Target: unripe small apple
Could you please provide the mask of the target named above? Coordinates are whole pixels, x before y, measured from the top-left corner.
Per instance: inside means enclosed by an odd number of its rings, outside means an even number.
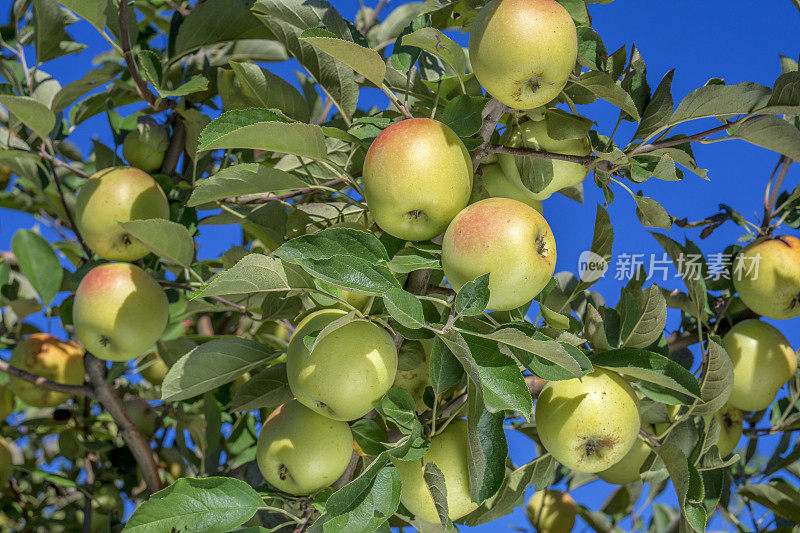
[[[419,365],[403,370],[398,368],[393,386],[403,388],[408,390],[415,402],[415,408],[418,414],[428,410],[428,408],[424,401],[424,390],[431,385],[428,363],[432,346],[432,342],[426,339],[421,341],[415,340],[406,340],[401,348],[399,356],[400,361],[403,361],[404,353],[407,345],[415,345],[416,350],[421,351],[425,356],[419,359]]]
[[[534,193],[525,188],[513,183],[507,178],[498,164],[494,164],[482,165],[480,181],[481,185],[489,196],[493,198],[507,198],[516,200],[525,203],[533,208],[540,213],[543,213],[543,205],[541,200],[536,198]],[[472,198],[474,199],[476,195],[474,189]],[[479,181],[476,179],[476,186]]]
[[[556,243],[550,227],[540,213],[528,205],[518,201],[504,198],[489,198],[468,206],[455,217],[447,229],[442,244],[442,264],[447,281],[458,292],[466,283],[488,272],[490,294],[488,309],[499,311],[514,309],[532,300],[549,282],[554,272],[556,259]]]
[[[744,411],[756,411],[765,409],[772,403],[781,387],[791,378],[797,367],[795,352],[784,335],[776,327],[756,319],[749,319],[738,323],[723,337],[722,344],[733,362],[734,378],[733,390],[728,400],[728,405]]]
[[[134,261],[145,256],[149,251],[143,244],[131,235],[119,224],[133,220],[152,219],[168,219],[170,214],[167,199],[161,188],[151,176],[139,169],[128,167],[114,167],[102,170],[94,174],[81,188],[77,197],[75,208],[76,223],[87,245],[97,254],[104,259],[122,261]]]
[[[429,523],[439,523],[439,519],[429,490],[423,478],[423,469],[425,464],[434,463],[441,471],[445,478],[449,516],[450,520],[456,520],[475,510],[479,504],[471,500],[468,467],[468,452],[467,421],[458,419],[451,422],[441,433],[434,435],[428,450],[421,459],[413,461],[392,460],[399,471],[402,485],[400,499],[403,505],[419,519]]]
[[[124,399],[125,410],[139,432],[147,441],[151,438],[155,432],[156,428],[156,420],[157,416],[155,411],[148,401],[142,398],[130,395],[126,395]]]
[[[0,493],[4,489],[6,485],[10,480],[14,470],[14,454],[12,450],[13,443],[8,442],[5,438],[0,437]]]
[[[403,120],[388,127],[373,141],[366,155],[363,172],[364,193],[371,214],[381,229],[398,238],[413,241],[430,239],[442,233],[456,214],[468,204],[472,188],[473,169],[469,154],[458,136],[447,126],[437,121],[425,118]]]
[[[397,352],[392,338],[386,330],[375,323],[360,319],[354,320],[327,334],[312,351],[308,350],[318,333],[332,322],[347,314],[339,309],[324,309],[310,314],[299,323],[290,341],[287,353],[287,373],[289,386],[298,401],[321,414],[336,420],[355,420],[373,409],[373,403],[379,400],[391,386],[395,378],[397,366]]]
[[[605,470],[621,460],[630,450],[637,440],[641,423],[637,396],[630,384],[623,378],[610,370],[599,368],[580,379],[576,378],[560,381],[549,381],[536,401],[535,418],[538,435],[544,447],[563,465],[578,472],[595,473]]]
[[[493,0],[481,9],[473,23],[469,39],[469,58],[476,77],[489,94],[507,106],[517,109],[529,109],[541,106],[556,98],[564,87],[576,63],[578,44],[576,27],[567,10],[554,0]]]
[[[14,393],[9,386],[0,385],[0,420],[5,420],[14,411],[15,399]]]
[[[717,445],[720,457],[724,458],[731,454],[736,448],[743,433],[743,429],[744,417],[741,411],[728,405],[726,405],[714,414],[715,417],[720,426],[720,433]]]
[[[56,382],[71,385],[82,385],[84,381],[83,350],[75,343],[68,341],[62,341],[51,335],[43,333],[34,333],[18,343],[14,349],[9,360],[10,364],[20,369]],[[69,394],[46,390],[36,385],[12,376],[9,381],[10,388],[17,397],[28,405],[41,408],[58,406],[69,398]]]
[[[640,471],[643,465],[650,455],[652,450],[650,445],[647,444],[644,439],[638,438],[625,456],[619,461],[607,469],[598,472],[598,476],[608,483],[622,485],[632,483],[641,479]],[[651,434],[655,433],[653,429],[649,428]]]
[[[151,119],[138,120],[136,129],[129,132],[123,140],[122,151],[123,156],[129,164],[146,172],[152,172],[158,170],[162,165],[169,143],[168,133],[166,129]]]
[[[591,151],[588,139],[585,135],[579,138],[559,139],[553,139],[548,133],[546,120],[529,121],[522,124],[511,133],[506,142],[510,147],[524,147],[563,155],[586,156]],[[549,198],[556,191],[579,184],[588,176],[588,168],[582,164],[559,160],[551,160],[553,176],[551,182],[539,192],[529,191],[523,184],[517,164],[516,156],[508,154],[498,154],[498,163],[504,174],[510,182],[519,188],[526,190],[531,198],[542,200]]]
[[[148,354],[139,362],[138,367],[140,373],[143,379],[154,385],[161,385],[170,368],[167,365],[157,352],[152,352]]]
[[[137,266],[127,263],[107,263],[94,268],[85,275],[76,290],[73,308],[73,321],[77,337],[86,348],[97,357],[113,361],[126,361],[139,356],[151,349],[163,332],[169,317],[167,297],[157,282]]]
[[[528,520],[538,533],[569,533],[573,529],[577,513],[577,507],[572,497],[567,493],[561,491],[548,489],[536,491],[528,501],[525,509]]]
[[[792,236],[783,235],[776,237],[752,242],[739,252],[735,257],[731,273],[735,287],[745,305],[757,314],[774,319],[788,319],[800,316],[800,240]]]
[[[280,490],[295,495],[310,494],[328,486],[342,476],[350,461],[353,448],[352,433],[347,423],[330,419],[311,410],[296,401],[291,401],[274,410],[263,425],[257,443],[256,453],[258,466],[266,481]]]

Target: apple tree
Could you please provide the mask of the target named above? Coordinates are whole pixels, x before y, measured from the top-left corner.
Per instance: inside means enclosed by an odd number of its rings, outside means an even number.
[[[0,207],[35,216],[37,228],[19,227],[0,257],[0,413],[0,522],[4,531],[271,531],[368,532],[410,528],[445,531],[487,524],[523,507],[536,531],[570,531],[579,517],[593,530],[704,531],[713,520],[737,530],[789,530],[799,522],[800,386],[796,355],[776,321],[800,316],[800,241],[790,233],[799,226],[800,193],[783,182],[800,153],[800,73],[796,62],[785,57],[772,85],[714,79],[678,100],[672,98],[673,71],[651,81],[636,46],[607,50],[589,15],[611,0],[470,0],[364,4],[351,19],[326,0],[15,0],[4,4],[7,20],[0,30]],[[753,222],[730,207],[699,221],[676,220],[655,199],[633,191],[649,180],[680,181],[686,172],[706,177],[693,146],[728,141],[750,143],[778,154],[759,220]],[[685,287],[663,288],[636,271],[612,307],[593,287],[611,260],[616,232],[608,212],[630,206],[674,264]],[[574,210],[592,210],[596,226],[578,271],[555,272],[558,247],[546,201],[555,192],[576,201]],[[100,48],[69,84],[47,73],[51,63],[87,48],[70,33],[75,22],[90,25]],[[727,221],[740,225],[746,237],[723,250],[702,250],[689,236],[704,238]],[[596,101],[616,109],[617,127],[602,132],[589,111]],[[220,253],[200,254],[203,240],[218,227],[230,229]],[[532,461],[516,465],[509,456],[509,437],[522,434]],[[570,492],[591,482],[607,501],[597,510]],[[582,205],[586,187],[602,189],[604,205]],[[85,131],[97,134],[87,155],[74,142]],[[731,257],[720,273],[711,268],[710,253]],[[380,96],[383,106],[364,105],[364,95]],[[614,201],[629,192],[634,204]]]

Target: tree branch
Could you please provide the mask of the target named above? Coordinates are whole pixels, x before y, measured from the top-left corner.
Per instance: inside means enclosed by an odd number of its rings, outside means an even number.
[[[340,178],[336,178],[322,183],[316,186],[298,189],[291,192],[278,195],[271,193],[263,193],[255,195],[251,195],[240,197],[232,197],[221,200],[221,202],[242,205],[261,203],[284,200],[319,190],[322,188],[327,188],[346,182]]]
[[[500,119],[504,113],[510,109],[499,101],[493,98],[486,105],[483,112],[483,122],[479,131],[479,135],[483,139],[483,143],[476,149],[472,152],[471,157],[473,170],[477,170],[480,160],[488,154],[486,150],[490,143],[490,139]]]
[[[64,210],[72,232],[74,233],[83,251],[86,258],[89,259],[92,257],[93,253],[83,239],[78,228],[66,199],[61,182],[56,173],[51,160],[47,160],[51,163],[48,166],[50,173],[55,184]],[[47,153],[43,145],[40,151],[43,154]],[[55,160],[54,154],[51,154]]]
[[[163,174],[174,177],[178,162],[185,147],[186,133],[186,128],[182,119],[179,115],[175,115],[172,128],[172,133],[168,147],[160,171]]]
[[[364,26],[361,31],[365,36],[369,30],[378,20],[379,15],[381,11],[385,6],[388,2],[388,0],[379,0],[379,1],[375,8],[372,12],[369,19],[366,22]]]
[[[533,157],[571,162],[586,166],[591,169],[600,166],[603,162],[610,166],[610,163],[593,156],[578,156],[562,154],[523,148],[515,148],[498,145],[487,144],[483,150],[482,157],[493,153],[506,154],[527,157]]]
[[[726,123],[720,126],[706,130],[696,134],[676,139],[642,145],[636,148],[626,155],[630,157],[643,153],[652,151],[657,149],[670,147],[691,142],[695,142],[705,140],[705,138],[711,135],[732,128],[730,127],[740,126],[766,118],[767,115],[756,115],[742,120],[730,123]]]
[[[0,360],[0,371],[4,372],[11,376],[21,379],[44,389],[75,396],[93,397],[94,393],[93,388],[85,385],[71,385],[56,382],[20,369],[12,365],[4,360]]]
[[[43,150],[41,150],[38,155],[56,165],[67,169],[74,174],[80,177],[88,179],[90,175],[84,171],[66,162],[59,159]],[[36,153],[31,151],[30,153]]]
[[[669,353],[673,353],[694,344],[698,342],[698,335],[697,330],[693,330],[689,331],[676,331],[669,335],[666,340]]]
[[[120,433],[128,446],[139,466],[144,480],[150,492],[156,492],[162,488],[162,484],[154,455],[147,440],[139,432],[130,418],[122,402],[110,384],[106,382],[105,362],[88,353],[84,357],[84,366],[94,388],[96,398],[110,414],[119,428]]]

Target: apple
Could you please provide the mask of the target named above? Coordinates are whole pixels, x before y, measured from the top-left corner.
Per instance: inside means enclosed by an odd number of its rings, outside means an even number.
[[[488,309],[499,311],[514,309],[533,299],[547,284],[553,275],[556,259],[556,245],[551,229],[542,215],[527,204],[507,198],[489,198],[468,206],[455,217],[447,229],[442,244],[442,264],[446,278],[455,291],[459,291],[464,284],[488,272],[490,294]]]
[[[573,499],[569,494],[556,490],[548,489],[536,491],[528,501],[525,509],[528,519],[533,527],[540,533],[569,533],[574,528],[577,512],[577,507]]]
[[[604,470],[598,472],[598,476],[605,481],[612,484],[624,485],[641,480],[640,470],[651,453],[651,446],[641,437],[636,440],[631,448],[628,452],[621,460]],[[643,428],[652,434],[656,434],[652,427]]]
[[[428,408],[424,401],[424,392],[427,387],[431,386],[431,382],[428,365],[428,360],[432,347],[432,342],[427,339],[422,341],[416,340],[406,340],[401,347],[399,358],[400,362],[402,363],[407,353],[409,361],[414,356],[424,355],[424,357],[419,357],[417,365],[405,370],[398,368],[393,386],[403,388],[409,391],[415,402],[415,408],[418,414],[428,410]],[[417,353],[411,353],[411,349]],[[408,345],[413,348],[407,348]]]
[[[152,437],[156,429],[156,420],[157,416],[155,411],[148,401],[142,398],[130,395],[126,395],[124,399],[124,404],[128,415],[135,426],[145,439],[148,440]]]
[[[111,513],[121,511],[124,505],[123,499],[120,497],[119,491],[113,483],[102,483],[94,489],[93,500],[95,507],[107,513]]]
[[[543,208],[542,201],[536,198],[536,195],[527,189],[511,182],[506,176],[498,164],[493,164],[481,165],[481,175],[480,180],[475,180],[476,189],[479,182],[490,198],[507,198],[516,200],[527,204],[538,211],[539,213],[543,213]],[[473,190],[473,194],[472,199],[479,195],[479,191]]]
[[[375,221],[384,231],[400,239],[415,241],[430,239],[442,233],[456,214],[468,204],[472,189],[473,171],[470,156],[461,140],[449,127],[437,121],[425,118],[414,118],[395,123],[384,130],[372,143],[366,155],[363,170],[363,185],[366,202]]]
[[[434,463],[441,471],[444,476],[447,493],[448,515],[451,520],[456,520],[475,510],[479,504],[471,500],[468,469],[468,455],[467,424],[465,420],[458,419],[452,421],[442,432],[433,436],[428,450],[422,458],[414,461],[403,461],[392,459],[399,472],[402,485],[400,499],[403,505],[419,519],[425,522],[436,524],[440,521],[432,498],[423,477],[424,464]]]
[[[321,330],[347,313],[338,309],[324,309],[310,314],[299,323],[289,343],[286,362],[289,386],[296,399],[308,407],[329,418],[346,421],[358,419],[373,409],[373,403],[379,400],[391,386],[396,376],[398,356],[392,337],[385,329],[375,323],[360,319],[353,320],[326,335],[313,350],[308,350]]]
[[[0,437],[0,492],[4,488],[11,478],[14,470],[14,454],[12,450],[13,443],[9,443],[6,439]]]
[[[742,435],[744,418],[742,411],[732,407],[730,405],[726,405],[714,414],[715,418],[720,425],[720,432],[717,444],[720,456],[724,458],[731,454],[735,449]]]
[[[137,367],[143,379],[156,386],[161,385],[170,368],[167,365],[157,352],[152,352],[144,356],[137,365]]]
[[[153,172],[161,168],[169,143],[168,133],[166,129],[151,119],[146,118],[138,120],[137,129],[130,131],[123,140],[122,151],[123,156],[129,164],[146,172]]]
[[[76,344],[69,341],[62,341],[51,335],[43,333],[34,333],[18,343],[14,349],[9,360],[10,365],[55,382],[72,385],[82,385],[85,377],[83,359],[84,351]],[[15,395],[28,405],[41,408],[58,406],[69,398],[69,394],[46,390],[36,385],[12,376],[9,380],[9,386]]]
[[[532,109],[546,104],[557,97],[565,85],[576,64],[578,44],[576,27],[567,10],[554,0],[493,0],[481,9],[473,23],[469,39],[469,57],[476,78],[489,94],[507,106],[517,109]]]
[[[97,254],[104,259],[122,261],[134,261],[145,256],[149,251],[143,244],[127,232],[119,223],[145,219],[168,219],[170,212],[166,196],[160,187],[150,175],[136,168],[124,167],[112,167],[100,171],[92,175],[80,189],[75,206],[75,217],[78,228],[87,245]]]
[[[507,139],[506,144],[512,147],[523,147],[565,155],[584,156],[588,155],[591,151],[588,139],[585,135],[577,138],[570,138],[561,140],[550,137],[547,130],[547,119],[536,121],[528,121],[515,128]],[[529,197],[540,200],[548,199],[552,194],[561,189],[579,184],[588,176],[588,168],[581,164],[558,160],[552,160],[553,177],[549,184],[538,192],[531,192],[523,185],[515,156],[508,154],[498,154],[498,163],[504,174],[513,185],[528,192]]]
[[[310,494],[330,485],[344,473],[350,461],[353,449],[352,433],[347,423],[322,416],[296,401],[291,401],[275,409],[263,424],[257,443],[257,464],[266,481],[280,490],[295,495]]]
[[[792,236],[784,235],[773,238],[758,239],[748,245],[736,255],[731,272],[735,288],[744,304],[757,314],[774,319],[788,319],[800,316],[800,240]]]
[[[157,282],[137,266],[127,263],[109,263],[95,267],[83,277],[76,291],[73,307],[73,320],[76,336],[87,349],[97,357],[112,361],[125,361],[138,357],[152,348],[163,332],[169,317],[167,297]]]
[[[0,385],[0,420],[5,420],[14,411],[15,399],[14,393],[8,386]]]
[[[722,345],[733,362],[734,376],[733,390],[728,400],[728,405],[744,411],[756,411],[765,409],[772,403],[781,387],[792,377],[797,367],[795,352],[784,335],[773,326],[756,319],[750,319],[739,322],[732,327],[722,340]]]
[[[13,173],[12,169],[6,165],[0,163],[0,191],[4,190],[7,186]]]
[[[538,435],[544,447],[564,466],[579,472],[596,473],[607,469],[624,458],[636,442],[641,423],[637,396],[631,386],[624,378],[609,370],[598,368],[584,377],[558,381],[550,381],[543,389],[536,402],[535,417]]]

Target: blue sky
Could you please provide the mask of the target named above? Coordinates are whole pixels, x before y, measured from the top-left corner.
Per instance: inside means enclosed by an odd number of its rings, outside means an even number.
[[[590,5],[594,29],[601,35],[609,51],[635,43],[648,67],[648,80],[653,89],[668,70],[676,68],[672,91],[676,102],[712,77],[722,77],[728,84],[749,81],[770,85],[780,73],[779,54],[797,59],[800,49],[797,31],[800,14],[789,0],[754,2],[750,0],[665,1],[617,0],[608,5]],[[681,182],[651,181],[630,187],[658,200],[672,216],[697,220],[716,213],[718,204],[729,204],[754,223],[758,221],[766,181],[777,159],[775,153],[738,141],[694,146],[699,166],[709,169],[709,181],[688,173]],[[578,256],[591,242],[596,205],[603,202],[602,194],[588,179],[583,206],[557,194],[545,202],[544,212],[557,240],[558,258],[556,271],[577,271]],[[622,253],[661,256],[662,251],[636,217],[634,202],[625,191],[615,185],[616,201],[608,207],[615,230],[614,257]],[[86,51],[49,62],[41,67],[65,85],[89,70],[92,57],[109,47],[88,23],[79,22],[68,28],[75,39],[90,46]],[[669,236],[682,242],[685,235],[695,241],[706,255],[721,251],[742,236],[742,229],[729,223],[701,242],[698,230],[673,229]],[[234,228],[200,226],[200,258],[215,256],[231,247],[240,233]],[[82,123],[70,138],[88,155],[93,137],[112,145],[110,130],[102,115]],[[38,224],[31,217],[0,209],[0,250],[8,250],[11,238],[17,228],[30,228]],[[582,113],[598,123],[599,132],[609,134],[617,118],[617,109],[603,102],[579,108]],[[612,488],[599,481],[574,491],[576,500],[596,510]],[[510,436],[511,455],[517,465],[532,460],[534,451],[526,437]],[[509,527],[528,527],[524,514],[521,510],[503,519],[473,531],[502,531]],[[611,304],[617,303],[621,283],[609,275],[594,287]],[[775,323],[797,348],[800,344],[800,318]],[[377,91],[363,90],[361,107],[386,106],[386,98]],[[359,6],[356,0],[338,0],[333,3],[345,17],[352,18]],[[291,81],[297,66],[290,62],[283,65],[265,65]],[[683,132],[697,132],[719,124],[713,121],[699,121],[683,127]],[[800,179],[800,165],[793,165],[784,186],[795,187]],[[683,288],[672,269],[667,280],[652,280],[665,287]],[[616,139],[627,140],[633,131],[630,123],[623,123]],[[40,225],[44,236],[54,239],[55,233]],[[384,13],[405,1],[391,0]],[[136,109],[136,105],[118,110],[125,116]],[[466,46],[466,36],[452,36]],[[579,520],[576,532],[587,527]],[[364,0],[368,6],[377,3],[372,0]]]

